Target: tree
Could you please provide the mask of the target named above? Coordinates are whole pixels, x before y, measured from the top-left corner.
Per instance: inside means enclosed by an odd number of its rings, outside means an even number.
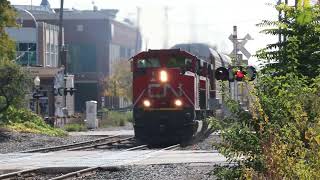
[[[1,60],[0,63],[0,113],[2,113],[7,110],[10,106],[19,106],[25,97],[25,95],[28,91],[31,83],[31,79],[26,75],[27,73],[22,70],[20,66],[15,63],[15,62],[7,60]]]
[[[115,61],[112,65],[112,74],[108,77],[106,78],[104,83],[105,87],[105,95],[108,96],[119,97],[123,97],[128,101],[130,101],[132,97],[132,74],[130,68],[130,64],[128,60],[117,60],[119,61]]]
[[[11,59],[12,61],[15,57],[15,44],[9,37],[6,33],[5,30],[6,27],[11,27],[16,26],[16,12],[12,7],[10,4],[10,2],[6,0],[0,0],[0,60],[7,59]]]
[[[310,6],[310,2],[307,0],[299,0],[298,3],[297,8],[287,6],[284,4],[277,6],[277,10],[282,11],[286,16],[279,21],[271,21],[265,20],[258,25],[264,27],[268,26],[269,28],[262,31],[264,33],[270,35],[280,35],[284,37],[284,41],[271,44],[257,52],[257,57],[264,60],[265,63],[274,62],[266,66],[268,67],[263,69],[265,70],[277,72],[278,75],[282,75],[291,72],[312,78],[316,77],[320,72],[320,27],[319,23],[320,9],[320,5]]]
[[[14,63],[15,53],[15,45],[14,43],[5,32],[5,28],[8,27],[16,26],[16,12],[11,6],[9,1],[5,0],[0,0],[0,114],[7,110],[9,106],[16,106],[20,104],[24,97],[27,91],[29,86],[30,80],[20,66]]]
[[[269,45],[257,53],[258,57],[268,63],[262,70],[256,84],[252,84],[251,97],[252,104],[249,112],[244,111],[238,103],[228,98],[226,102],[233,114],[221,121],[213,118],[212,123],[214,128],[221,131],[222,142],[216,145],[223,154],[232,162],[233,166],[218,168],[216,173],[219,177],[230,178],[265,179],[319,179],[320,175],[320,105],[320,100],[319,51],[319,34],[320,26],[318,21],[320,13],[319,6],[309,6],[307,1],[300,0],[296,9],[282,4],[275,8],[282,11],[287,16],[279,21],[263,21],[262,26],[276,26],[262,31],[268,34],[285,36],[284,41]]]

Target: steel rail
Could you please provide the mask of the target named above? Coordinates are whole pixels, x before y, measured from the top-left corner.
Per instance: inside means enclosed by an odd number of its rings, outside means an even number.
[[[73,177],[77,177],[77,178],[86,176],[94,174],[101,168],[99,167],[90,167],[92,168],[88,168],[73,172],[60,176],[59,176],[48,180],[61,180],[68,179]]]
[[[105,169],[106,168],[98,167],[90,167],[85,169],[73,172],[57,177],[48,180],[62,180],[74,178],[78,178],[88,176],[97,173],[97,171]],[[179,148],[180,148],[181,145],[180,144],[176,144],[156,151],[153,153],[160,152],[166,150],[175,150]],[[147,145],[143,145],[139,146],[127,149],[124,151],[130,151],[140,149],[147,147]],[[121,142],[127,140],[132,139],[132,137],[130,138],[123,139],[113,142]]]
[[[177,145],[173,145],[162,149],[160,150],[174,150],[179,149],[181,145],[179,144],[175,144]]]
[[[78,143],[70,144],[59,146],[55,146],[46,148],[42,148],[31,150],[23,151],[19,153],[27,153],[44,152],[49,152],[63,150],[67,150],[72,147],[77,146],[79,146],[89,144],[96,143],[107,140],[113,138],[120,137],[117,135],[113,135],[115,136],[110,136],[102,138],[101,138],[94,140],[82,142]]]
[[[124,150],[126,151],[130,151],[142,149],[146,147],[148,147],[148,145],[141,145],[139,146],[134,147]]]
[[[8,179],[12,179],[16,177],[20,177],[27,174],[30,174],[39,170],[40,169],[28,169],[30,170],[25,170],[14,172],[9,173],[0,175],[0,180]]]
[[[130,138],[126,138],[112,141],[104,143],[103,143],[92,145],[80,147],[69,149],[68,149],[69,151],[82,150],[86,149],[95,148],[102,146],[111,145],[117,143],[118,143],[129,140],[134,139],[134,137],[128,137]]]

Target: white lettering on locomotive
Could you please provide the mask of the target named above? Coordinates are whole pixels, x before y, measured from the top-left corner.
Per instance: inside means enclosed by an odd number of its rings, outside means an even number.
[[[148,87],[148,96],[152,98],[163,98],[167,96],[168,92],[172,92],[176,97],[181,97],[183,95],[182,86],[183,86],[180,82],[178,89],[179,90],[175,90],[170,84],[160,85],[162,84],[149,84]],[[156,91],[159,90],[161,91]]]

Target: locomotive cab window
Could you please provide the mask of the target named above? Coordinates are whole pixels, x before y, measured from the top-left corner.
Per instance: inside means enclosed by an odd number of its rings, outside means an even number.
[[[155,58],[150,58],[148,59],[141,59],[137,61],[137,68],[153,68],[160,67],[161,65],[159,59]]]
[[[183,67],[185,66],[185,58],[181,57],[171,57],[168,61],[166,65],[166,67],[170,68],[174,68]]]
[[[192,71],[192,59],[186,59],[185,62],[185,66],[187,71]]]

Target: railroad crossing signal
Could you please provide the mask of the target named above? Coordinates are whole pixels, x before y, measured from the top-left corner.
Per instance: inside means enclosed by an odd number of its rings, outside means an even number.
[[[233,56],[239,52],[239,51],[243,53],[244,57],[245,55],[248,60],[251,56],[251,53],[244,47],[245,45],[248,41],[248,40],[252,40],[253,38],[248,34],[242,39],[237,39],[237,37],[231,34],[229,37],[229,40],[235,44],[233,51],[230,54],[230,56]],[[241,40],[243,41],[238,41]]]
[[[215,76],[217,80],[228,81],[233,82],[234,80],[239,81],[247,80],[249,81],[253,81],[256,77],[256,73],[257,75],[256,69],[252,66],[232,66],[228,68],[228,69],[224,67],[219,67],[215,72]]]
[[[61,87],[63,88],[58,88],[57,91],[57,95],[64,96],[62,95],[67,96],[68,92],[71,96],[78,90],[74,88],[67,89],[69,88],[65,88]]]

